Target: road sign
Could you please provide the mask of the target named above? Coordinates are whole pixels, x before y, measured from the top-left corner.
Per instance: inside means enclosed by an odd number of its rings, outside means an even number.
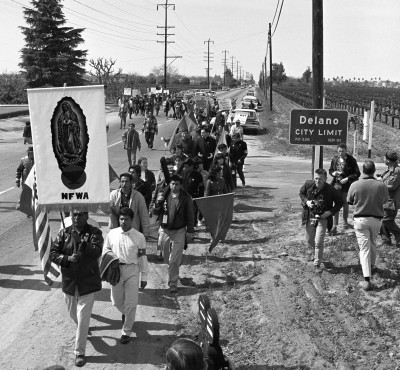
[[[130,88],[124,88],[124,96],[131,96],[132,89]]]
[[[291,111],[290,130],[290,144],[323,146],[330,145],[337,145],[341,143],[346,143],[347,138],[348,116],[348,112],[345,110],[313,109],[294,109]]]

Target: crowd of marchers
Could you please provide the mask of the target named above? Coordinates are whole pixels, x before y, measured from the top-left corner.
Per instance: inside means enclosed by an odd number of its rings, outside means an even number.
[[[50,250],[50,260],[61,268],[62,288],[69,316],[76,325],[75,354],[75,366],[84,366],[86,362],[85,352],[90,320],[96,292],[102,290],[102,280],[111,283],[111,302],[121,314],[121,344],[129,344],[137,309],[139,289],[146,289],[149,271],[146,250],[146,242],[149,238],[151,217],[156,217],[159,224],[157,248],[160,257],[168,266],[168,287],[170,294],[176,295],[182,282],[179,273],[183,252],[192,239],[196,228],[205,227],[202,215],[193,199],[232,192],[236,187],[237,174],[245,187],[243,167],[248,150],[239,121],[232,125],[221,115],[213,128],[206,122],[196,122],[198,129],[190,135],[183,130],[172,149],[173,155],[160,161],[160,169],[156,174],[149,170],[147,159],[143,156],[136,161],[136,151],[141,148],[140,137],[133,123],[129,123],[129,129],[124,132],[122,137],[128,156],[127,171],[119,175],[119,187],[110,193],[109,231],[105,239],[97,225],[89,221],[88,213],[78,209],[71,211],[71,223],[60,230]],[[198,358],[198,344],[187,341],[175,344],[175,357],[170,353],[171,361],[189,361],[189,368],[193,368],[195,360],[199,369],[203,369],[207,361]],[[157,120],[150,110],[144,114],[143,132],[153,134],[144,136],[149,148],[153,147],[154,135],[158,135]],[[17,185],[23,183],[34,163],[33,151],[31,146],[17,169]],[[177,348],[181,348],[182,353],[176,353]],[[189,285],[196,285],[190,278]],[[213,368],[211,359],[208,368]]]
[[[395,248],[400,248],[400,228],[395,221],[400,203],[400,167],[398,161],[398,154],[394,151],[387,151],[384,157],[386,169],[382,174],[376,174],[375,164],[372,160],[368,159],[363,163],[362,174],[354,157],[349,154],[345,144],[340,144],[337,149],[339,154],[333,158],[328,172],[332,178],[329,185],[327,171],[323,169],[317,169],[313,180],[306,181],[300,189],[300,196],[303,208],[302,217],[302,222],[305,226],[306,240],[310,249],[310,257],[314,262],[315,271],[320,274],[324,268],[323,258],[324,246],[324,241],[327,231],[332,237],[342,230],[354,229],[359,249],[359,257],[364,280],[360,282],[361,288],[367,291],[373,289],[372,276],[380,272],[377,264],[377,248],[378,244],[385,248],[390,248],[394,242]],[[353,206],[353,224],[349,219],[349,205]],[[342,222],[339,224],[339,214],[342,209]]]

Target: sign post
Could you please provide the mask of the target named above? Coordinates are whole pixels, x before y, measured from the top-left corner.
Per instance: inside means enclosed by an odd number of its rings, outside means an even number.
[[[294,109],[291,111],[290,130],[290,144],[301,145],[312,145],[316,146],[335,145],[346,143],[347,139],[348,123],[348,113],[346,110],[314,109]]]

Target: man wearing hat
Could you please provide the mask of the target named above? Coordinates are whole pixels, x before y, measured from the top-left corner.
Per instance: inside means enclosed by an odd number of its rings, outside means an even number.
[[[201,173],[195,170],[195,162],[190,158],[185,160],[184,165],[183,179],[182,188],[193,198],[198,198],[204,196],[204,186],[203,177]],[[193,201],[194,215],[194,224],[197,225],[197,218],[198,210],[197,203]]]
[[[122,136],[122,140],[124,143],[124,147],[127,151],[128,161],[130,166],[135,165],[136,163],[136,153],[138,148],[140,152],[141,146],[141,141],[140,143],[139,133],[135,130],[135,126],[134,122],[129,124],[129,129],[124,132]]]
[[[241,123],[239,119],[237,119],[235,123],[236,124],[232,126],[230,130],[230,135],[233,139],[233,137],[236,133],[240,134],[240,139],[243,140],[243,128],[241,127]]]
[[[384,204],[384,215],[380,232],[382,239],[383,245],[391,245],[391,234],[393,234],[397,248],[400,247],[400,229],[395,221],[400,203],[400,168],[398,162],[398,154],[394,151],[387,151],[384,158],[387,169],[382,175],[378,176],[388,188],[389,194],[389,201]]]
[[[34,160],[33,147],[28,147],[27,154],[27,156],[24,156],[21,160],[19,165],[16,171],[16,178],[15,182],[17,187],[20,187],[22,181],[22,185],[24,184],[28,175],[34,164]]]

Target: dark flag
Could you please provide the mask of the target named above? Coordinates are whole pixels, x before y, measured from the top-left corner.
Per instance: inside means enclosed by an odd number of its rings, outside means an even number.
[[[212,238],[209,249],[209,253],[217,245],[219,241],[224,240],[232,221],[233,215],[233,210],[234,196],[232,192],[228,194],[226,194],[194,199],[205,220],[206,224],[210,231]]]

